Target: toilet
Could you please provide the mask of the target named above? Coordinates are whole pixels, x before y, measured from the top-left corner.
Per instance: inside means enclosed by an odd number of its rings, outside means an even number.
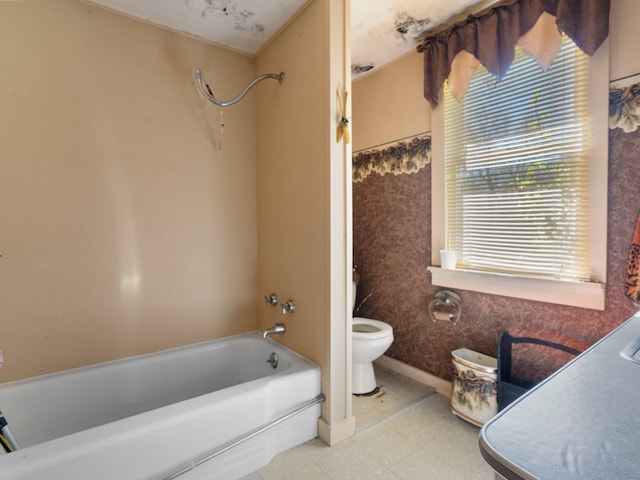
[[[393,342],[393,331],[390,325],[381,321],[359,317],[353,317],[352,322],[352,390],[354,394],[361,394],[368,393],[374,390],[377,385],[372,362],[385,353]],[[353,307],[355,310],[356,289],[356,285],[354,281],[353,288]]]

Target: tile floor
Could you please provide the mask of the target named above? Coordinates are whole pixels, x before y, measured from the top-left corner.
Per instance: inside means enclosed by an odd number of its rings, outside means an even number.
[[[451,414],[449,399],[436,393],[433,389],[398,374],[379,365],[375,365],[377,381],[381,388],[378,394],[368,397],[361,396],[353,398],[353,411],[357,421],[357,435],[330,448],[317,438],[278,455],[266,466],[241,480],[387,480],[494,480],[493,472],[482,459],[478,447],[479,429]]]

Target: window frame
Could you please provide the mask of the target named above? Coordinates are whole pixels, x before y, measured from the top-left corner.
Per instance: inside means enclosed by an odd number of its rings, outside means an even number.
[[[607,262],[608,117],[609,63],[609,40],[607,39],[593,56],[588,58],[588,92],[590,131],[589,173],[590,177],[590,227],[592,270],[592,280],[588,282],[555,279],[534,276],[460,269],[448,270],[440,268],[440,250],[447,248],[447,239],[444,150],[444,102],[440,101],[438,107],[432,111],[432,247],[431,272],[433,285],[545,302],[600,310],[604,310]]]

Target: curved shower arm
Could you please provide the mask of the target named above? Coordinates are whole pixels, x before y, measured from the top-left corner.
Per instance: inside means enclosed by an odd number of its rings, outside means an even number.
[[[203,80],[201,69],[196,69],[194,73],[197,86],[201,94],[211,102],[221,107],[227,107],[233,105],[241,100],[248,93],[251,88],[261,81],[269,78],[279,80],[279,84],[283,81],[285,76],[284,72],[277,74],[265,74],[258,77],[247,85],[238,96],[231,100],[227,101],[220,101],[215,98],[208,85]]]

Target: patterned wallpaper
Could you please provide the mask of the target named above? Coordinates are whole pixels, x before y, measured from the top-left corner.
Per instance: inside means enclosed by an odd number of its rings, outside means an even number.
[[[606,292],[606,308],[603,312],[459,290],[463,309],[462,316],[455,326],[447,322],[433,323],[428,314],[428,305],[438,288],[432,285],[428,269],[431,257],[431,169],[428,163],[410,173],[399,175],[381,175],[374,172],[357,180],[353,187],[354,259],[360,274],[356,306],[363,302],[357,315],[381,320],[391,324],[394,329],[395,340],[387,355],[443,378],[451,379],[451,350],[467,348],[496,357],[497,338],[501,331],[513,328],[552,329],[588,344],[593,343],[631,316],[638,308],[624,294],[628,254],[640,208],[638,189],[640,182],[640,154],[639,75],[611,85],[611,128],[609,132],[608,273]]]

